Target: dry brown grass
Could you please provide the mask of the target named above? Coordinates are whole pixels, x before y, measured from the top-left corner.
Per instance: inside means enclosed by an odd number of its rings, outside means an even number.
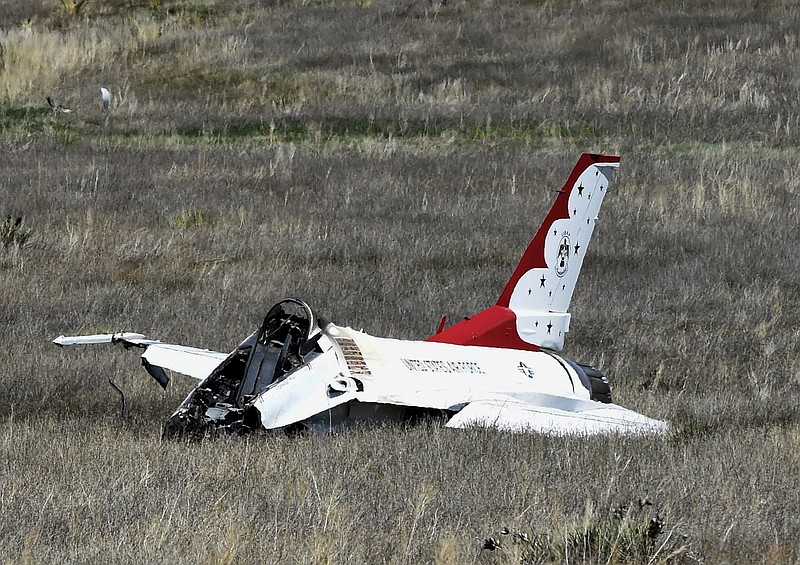
[[[800,393],[800,277],[798,269],[798,9],[783,3],[636,4],[557,2],[198,2],[88,2],[77,17],[55,2],[0,2],[0,220],[13,219],[0,230],[0,312],[4,351],[0,382],[0,557],[7,562],[486,562],[797,562]],[[425,427],[358,430],[328,438],[253,437],[188,444],[158,442],[160,424],[192,386],[178,376],[164,393],[146,377],[131,352],[108,350],[61,351],[47,343],[59,333],[133,329],[169,341],[226,350],[238,343],[276,299],[301,294],[332,320],[382,335],[416,339],[432,333],[442,313],[455,320],[492,303],[574,160],[584,150],[619,152],[624,157],[574,300],[568,354],[599,366],[611,376],[619,403],[676,424],[669,438],[557,438]],[[108,376],[126,391],[128,415],[121,420]],[[653,545],[641,536],[657,513],[664,526]],[[101,84],[115,95],[109,113],[99,103]],[[60,115],[46,107],[48,95],[74,112]],[[482,548],[490,536],[501,543],[495,551]]]

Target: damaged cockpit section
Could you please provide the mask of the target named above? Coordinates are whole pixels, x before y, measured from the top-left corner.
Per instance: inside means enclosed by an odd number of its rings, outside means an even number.
[[[258,414],[250,407],[253,400],[301,366],[321,353],[318,343],[323,334],[318,327],[315,315],[305,302],[294,298],[281,301],[270,309],[259,329],[246,338],[227,359],[220,364],[198,387],[193,390],[164,426],[164,437],[192,433],[205,434],[212,430],[237,432],[257,429],[260,424]]]

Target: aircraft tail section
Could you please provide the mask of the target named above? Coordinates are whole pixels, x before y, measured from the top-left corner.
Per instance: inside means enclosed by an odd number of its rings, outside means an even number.
[[[614,171],[619,165],[620,157],[584,153],[578,161],[565,184],[559,191],[554,204],[532,240],[502,293],[496,305],[432,336],[429,341],[533,350],[545,348],[561,351],[571,318],[568,309],[598,213]]]
[[[525,252],[521,260],[498,300],[497,305],[511,309],[516,316],[516,329],[522,341],[557,350],[562,350],[565,335],[569,329],[569,306],[600,208],[615,168],[619,166],[619,156],[584,154],[579,160],[563,188],[559,190],[556,201]]]

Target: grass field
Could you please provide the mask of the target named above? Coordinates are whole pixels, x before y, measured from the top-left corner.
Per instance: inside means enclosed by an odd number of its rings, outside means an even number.
[[[800,526],[800,212],[800,9],[791,2],[429,1],[254,1],[0,0],[0,360],[0,558],[3,562],[394,563],[799,563]],[[600,367],[612,380],[616,403],[673,424],[668,437],[563,438],[444,428],[437,424],[355,430],[330,437],[259,437],[160,442],[160,426],[193,386],[178,375],[164,392],[140,368],[134,352],[105,348],[63,351],[49,344],[59,334],[133,330],[161,340],[230,351],[280,298],[299,295],[337,324],[398,338],[426,338],[445,313],[452,321],[492,305],[577,157],[586,150],[623,156],[575,293],[565,354]],[[124,418],[109,377],[126,392]],[[114,95],[108,111],[100,104],[101,85]],[[46,96],[72,112],[52,111]]]

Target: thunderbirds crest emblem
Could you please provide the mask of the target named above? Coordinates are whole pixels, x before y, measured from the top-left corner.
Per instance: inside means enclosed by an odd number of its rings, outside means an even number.
[[[563,232],[558,248],[555,268],[555,272],[558,277],[563,277],[566,273],[568,269],[569,254],[570,248],[569,232]]]

